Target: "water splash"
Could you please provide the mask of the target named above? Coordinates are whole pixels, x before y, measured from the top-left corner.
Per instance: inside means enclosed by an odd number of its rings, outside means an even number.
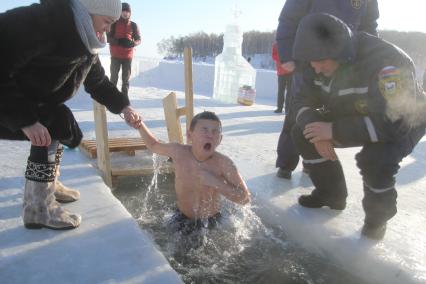
[[[153,176],[142,201],[142,206],[141,210],[140,215],[137,219],[143,222],[151,222],[160,216],[156,215],[157,210],[154,209],[154,206],[160,206],[164,204],[164,195],[161,191],[158,185],[158,177],[161,172],[161,168],[167,163],[167,157],[161,156],[153,153],[152,159],[153,163]]]
[[[256,207],[251,205],[240,206],[223,199],[222,220],[215,229],[208,229],[206,224],[193,233],[187,234],[174,230],[170,223],[171,218],[174,213],[176,198],[174,190],[174,180],[172,175],[166,176],[160,174],[159,169],[165,160],[155,155],[153,161],[155,170],[151,180],[146,180],[138,186],[137,190],[132,190],[133,196],[118,196],[126,207],[138,221],[140,227],[149,233],[157,244],[173,268],[182,276],[182,280],[186,283],[334,283],[362,284],[361,280],[348,274],[320,257],[308,253],[288,241],[283,228],[272,227],[265,225],[256,213]],[[118,189],[116,194],[122,190]]]

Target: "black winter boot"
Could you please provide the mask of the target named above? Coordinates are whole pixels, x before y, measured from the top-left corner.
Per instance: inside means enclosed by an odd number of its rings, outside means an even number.
[[[344,210],[346,206],[346,203],[345,199],[339,200],[330,200],[324,199],[319,195],[317,190],[316,189],[309,195],[303,195],[299,197],[298,202],[298,203],[304,207],[311,208],[319,208],[327,206],[331,209],[338,210]]]
[[[346,206],[347,188],[342,168],[339,161],[326,161],[318,164],[307,164],[306,166],[310,171],[309,175],[315,188],[310,195],[301,195],[298,201],[300,205],[310,208],[320,208],[326,206],[336,210],[343,210]]]
[[[361,234],[366,237],[375,240],[381,240],[383,239],[386,232],[386,227],[387,223],[386,222],[378,225],[376,225],[365,223],[362,229]]]
[[[281,168],[279,168],[276,175],[277,177],[287,179],[291,179],[292,175],[292,172],[288,170]]]
[[[388,188],[384,190],[369,187],[368,185],[364,184],[364,197],[362,201],[365,214],[364,225],[361,234],[371,239],[378,240],[382,240],[386,232],[386,225],[387,221],[391,219],[397,212],[397,192],[395,187]]]

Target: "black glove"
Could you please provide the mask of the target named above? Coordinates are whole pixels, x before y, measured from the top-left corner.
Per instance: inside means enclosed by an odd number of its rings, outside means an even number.
[[[133,48],[135,46],[134,41],[127,38],[119,38],[118,41],[118,45],[119,45],[126,48]]]

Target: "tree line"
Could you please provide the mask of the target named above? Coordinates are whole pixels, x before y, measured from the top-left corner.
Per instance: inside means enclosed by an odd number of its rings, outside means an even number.
[[[214,57],[221,53],[223,48],[223,34],[208,34],[204,32],[198,32],[185,36],[175,37],[171,36],[170,38],[164,39],[157,44],[158,52],[166,57],[180,58],[183,57],[184,49],[186,47],[191,47],[194,57],[199,58]],[[243,33],[243,40],[242,51],[244,56],[248,56],[256,54],[264,54],[271,53],[271,45],[275,38],[275,32],[268,32],[251,31]]]
[[[160,41],[157,45],[159,53],[171,58],[183,58],[184,47],[192,47],[194,57],[201,60],[210,57],[214,57],[221,53],[223,46],[223,34],[208,34],[204,32],[198,32],[189,35],[177,37],[171,37]],[[426,34],[419,32],[404,32],[389,30],[378,31],[380,37],[398,46],[403,50],[419,65],[426,66]],[[246,57],[252,56],[256,54],[271,54],[271,46],[275,38],[276,31],[269,32],[250,31],[243,33],[242,55]]]

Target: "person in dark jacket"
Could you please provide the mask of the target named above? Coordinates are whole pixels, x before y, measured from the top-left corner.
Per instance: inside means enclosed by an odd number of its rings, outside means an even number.
[[[118,74],[121,68],[122,76],[122,85],[121,89],[123,94],[128,94],[129,86],[129,82],[131,74],[131,68],[134,51],[134,47],[141,43],[141,38],[139,28],[135,22],[130,21],[131,11],[130,5],[127,3],[122,3],[122,11],[120,19],[112,25],[110,32],[106,35],[110,44],[111,61],[110,68],[110,79],[113,84],[117,86],[118,78]]]
[[[130,105],[129,99],[118,91],[105,75],[97,53],[99,49],[105,46],[105,32],[109,30],[111,24],[118,19],[121,13],[121,0],[41,0],[39,4],[16,8],[0,14],[0,31],[2,35],[0,46],[0,53],[4,55],[0,69],[0,139],[23,140],[30,140],[31,146],[25,174],[25,188],[23,210],[24,225],[28,228],[70,229],[79,226],[81,221],[81,215],[71,213],[61,207],[58,202],[69,202],[79,199],[79,193],[62,185],[56,178],[63,149],[61,143],[73,149],[80,144],[82,133],[71,111],[64,103],[72,97],[82,84],[93,99],[102,104],[115,114],[123,114],[127,123],[136,128],[140,117]]]
[[[362,146],[361,151],[355,156],[363,180],[364,194],[363,205],[365,217],[362,235],[375,239],[383,239],[386,229],[386,223],[397,213],[396,200],[395,179],[401,160],[411,152],[425,132],[424,96],[415,79],[415,69],[412,60],[399,48],[383,40],[363,32],[354,34],[344,22],[329,14],[318,13],[306,16],[301,22],[297,31],[293,52],[293,58],[310,66],[303,69],[303,83],[299,94],[294,99],[294,109],[296,113],[296,123],[292,130],[292,137],[306,164],[310,171],[310,177],[315,188],[310,195],[302,195],[299,199],[299,205],[310,208],[319,208],[325,206],[342,211],[346,205],[347,190],[342,167],[335,152],[334,147],[345,147]]]
[[[278,85],[277,98],[277,107],[274,113],[282,113],[284,107],[285,114],[288,114],[289,105],[286,100],[286,97],[290,90],[291,86],[291,72],[285,69],[281,66],[281,62],[278,53],[278,49],[277,44],[275,41],[272,46],[272,59],[274,60],[276,67]]]
[[[291,138],[291,129],[294,124],[294,113],[291,108],[293,96],[296,96],[300,89],[301,80],[300,70],[303,66],[298,66],[297,71],[293,55],[293,46],[297,28],[301,19],[307,14],[321,12],[331,14],[343,20],[354,31],[364,31],[373,35],[377,35],[377,20],[379,17],[378,5],[377,0],[349,0],[345,1],[337,0],[287,0],[281,12],[277,29],[276,39],[278,47],[279,57],[283,67],[293,73],[292,84],[292,88],[287,97],[287,103],[290,107],[289,112],[285,118],[283,127],[278,141],[276,167],[278,167],[277,177],[291,178],[291,174],[297,166],[299,159],[299,155]],[[308,173],[307,167],[303,167],[303,171]]]

